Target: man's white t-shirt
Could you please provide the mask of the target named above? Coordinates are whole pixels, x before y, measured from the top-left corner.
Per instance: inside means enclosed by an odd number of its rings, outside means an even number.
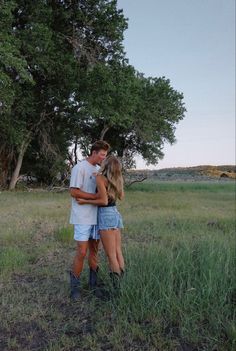
[[[94,194],[96,191],[96,175],[98,171],[99,167],[91,165],[87,160],[83,160],[75,165],[72,170],[70,182],[70,187],[77,188],[85,192],[92,193]],[[97,224],[97,206],[89,204],[79,205],[76,200],[72,197],[72,203],[70,219],[70,224],[81,224],[92,225]]]

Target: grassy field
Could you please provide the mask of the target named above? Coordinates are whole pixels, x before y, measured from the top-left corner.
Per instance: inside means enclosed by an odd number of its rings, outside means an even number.
[[[126,199],[119,207],[124,219],[123,247],[127,266],[127,271],[122,283],[120,296],[106,302],[96,299],[87,288],[88,268],[84,270],[82,280],[83,290],[80,303],[72,303],[69,299],[69,280],[68,276],[75,249],[72,227],[68,223],[70,200],[67,193],[30,192],[0,193],[0,289],[1,296],[0,327],[0,351],[29,350],[60,351],[64,350],[93,351],[134,351],[138,350],[157,351],[236,351],[236,285],[235,188],[233,182],[199,183],[188,183],[148,182],[133,185],[126,193]],[[101,248],[100,255],[101,277],[105,284],[109,284],[105,258]]]

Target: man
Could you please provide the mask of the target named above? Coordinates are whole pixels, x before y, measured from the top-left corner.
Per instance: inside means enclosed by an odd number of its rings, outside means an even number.
[[[71,210],[70,223],[74,225],[74,238],[77,243],[76,254],[74,259],[72,271],[70,272],[71,292],[70,296],[73,300],[77,300],[80,295],[80,275],[83,269],[84,261],[88,249],[89,251],[88,261],[90,269],[89,282],[90,289],[95,289],[97,284],[98,260],[97,256],[98,252],[99,238],[97,227],[97,206],[88,204],[84,205],[79,205],[75,198],[88,199],[97,199],[96,188],[96,174],[98,170],[97,166],[101,164],[106,157],[109,150],[109,144],[101,140],[94,143],[91,148],[89,157],[74,166],[72,170],[70,185],[70,193],[72,197],[72,205]]]

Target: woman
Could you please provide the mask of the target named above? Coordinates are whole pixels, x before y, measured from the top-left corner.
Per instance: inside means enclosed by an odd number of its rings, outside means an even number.
[[[116,285],[117,279],[124,273],[124,260],[121,247],[121,228],[123,228],[122,218],[116,207],[116,199],[122,200],[124,196],[123,185],[123,179],[121,171],[121,165],[118,159],[114,156],[110,155],[103,162],[99,173],[96,177],[97,191],[99,197],[95,200],[76,199],[81,204],[91,204],[98,205],[98,228],[104,249],[108,259],[111,275],[114,285]]]

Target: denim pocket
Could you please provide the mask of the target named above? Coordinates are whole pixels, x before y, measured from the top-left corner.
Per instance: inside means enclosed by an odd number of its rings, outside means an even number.
[[[105,213],[101,215],[100,222],[101,226],[108,227],[108,228],[112,228],[117,226],[117,219],[115,215],[113,214],[105,214]]]

